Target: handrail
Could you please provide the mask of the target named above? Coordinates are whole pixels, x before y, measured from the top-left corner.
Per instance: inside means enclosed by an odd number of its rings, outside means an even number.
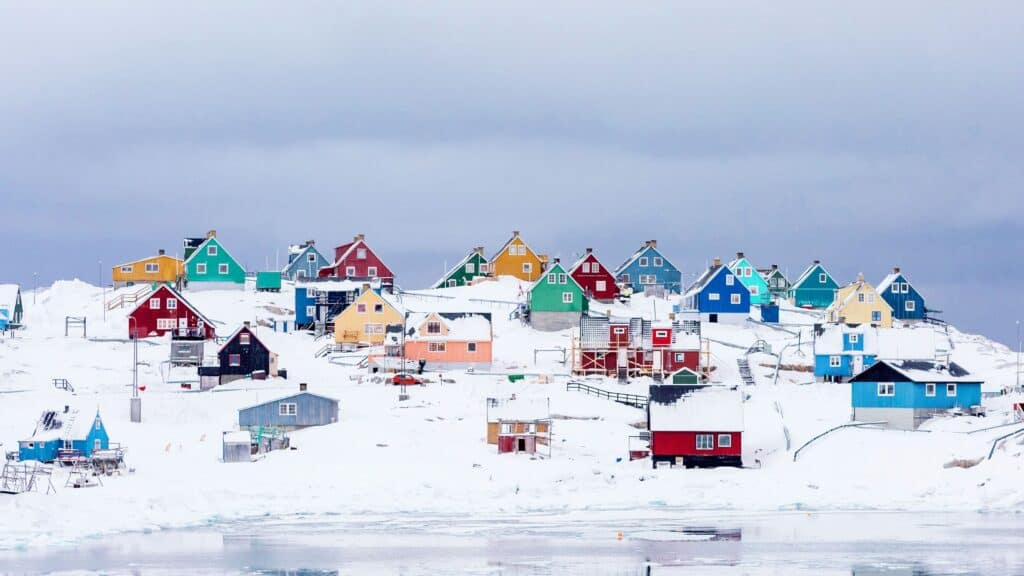
[[[619,403],[642,409],[646,408],[650,402],[649,397],[640,395],[609,391],[578,382],[568,382],[566,385],[566,391],[578,391],[601,398],[605,398],[613,401]]]
[[[875,422],[857,422],[849,423],[834,427],[825,431],[810,439],[794,452],[793,460],[795,463],[801,451],[802,451],[816,441],[833,432],[841,429],[853,427],[859,427],[873,425],[879,425],[886,424],[888,421],[877,421]]]
[[[144,285],[138,290],[134,292],[125,294],[125,293],[120,294],[116,297],[106,303],[107,310],[112,310],[115,308],[122,308],[126,303],[130,304],[134,304],[150,293],[151,289],[148,285]]]
[[[999,437],[994,440],[987,459],[991,460],[994,455],[994,451],[999,443],[1014,436],[1024,433],[1024,427],[1013,432]]]

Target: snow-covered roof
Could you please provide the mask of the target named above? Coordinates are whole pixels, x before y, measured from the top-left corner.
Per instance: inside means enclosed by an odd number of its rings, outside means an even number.
[[[407,331],[407,338],[426,341],[434,340],[439,341],[489,341],[491,337],[491,323],[488,317],[482,314],[470,313],[463,314],[453,313],[423,312],[416,312],[408,314],[406,322]],[[431,317],[436,317],[447,329],[447,334],[428,335],[424,332],[419,332],[419,328]]]
[[[948,340],[930,326],[924,326],[908,328],[878,328],[866,325],[853,326],[847,325],[828,325],[815,341],[815,355],[835,355],[856,354],[873,355],[881,359],[900,360],[934,360],[937,355],[948,350]],[[843,334],[859,334],[863,345],[863,351],[843,351]]]
[[[205,250],[206,245],[212,241],[216,241],[218,247],[218,251],[222,251],[226,256],[240,267],[242,267],[240,261],[234,258],[225,246],[214,236],[209,236],[193,251],[189,258],[184,261],[186,264],[198,255],[201,250]]]
[[[678,331],[675,335],[675,341],[673,345],[673,349],[682,350],[700,350],[700,336],[691,332]]]
[[[706,285],[720,273],[724,267],[720,264],[710,266],[688,289],[682,298],[688,298],[700,293]]]
[[[380,279],[367,280],[369,281],[341,280],[313,281],[304,283],[301,286],[306,288],[308,293],[310,291],[329,292],[344,292],[359,291],[364,284],[370,284],[372,290],[380,289]]]
[[[287,392],[282,392],[278,391],[265,394],[258,394],[257,399],[257,403],[249,406],[238,409],[241,411],[257,407],[302,395],[307,395],[323,399],[334,402],[339,402],[338,399],[308,391],[301,391],[291,390]]]
[[[40,442],[44,442],[57,439],[80,440],[85,439],[89,434],[98,413],[87,410],[79,410],[73,407],[65,414],[62,408],[54,410],[55,414],[54,418],[63,424],[58,428],[44,429],[37,427],[32,436],[26,440]]]
[[[223,435],[223,442],[231,444],[251,444],[251,435],[250,431],[246,430],[244,431],[235,431],[225,432]]]
[[[580,290],[585,292],[582,287],[562,265],[560,262],[553,262],[553,264],[544,271],[532,284],[529,290],[531,291],[542,283],[547,282],[548,276],[554,274],[565,274],[567,277],[567,282],[570,282]]]
[[[539,256],[522,238],[520,234],[516,231],[502,246],[489,260],[490,261],[496,260],[498,256],[502,255],[510,244],[515,241],[516,238],[518,238],[526,248],[527,251],[532,252],[535,256]]]
[[[473,249],[456,264],[445,271],[444,275],[432,284],[430,285],[436,288],[442,288],[447,279],[460,268],[464,267],[473,256],[478,254],[477,250]],[[485,257],[481,254],[481,258]],[[480,273],[478,269],[477,273]]]
[[[820,267],[825,274],[834,281],[834,277],[828,272],[824,265],[819,262],[812,262],[797,279],[790,285],[794,288],[798,288],[812,273],[816,267]]]
[[[501,400],[496,406],[489,406],[487,410],[488,420],[492,422],[499,421],[529,421],[550,419],[550,407],[548,398],[527,399],[523,398]]]
[[[129,317],[144,306],[149,307],[148,301],[157,295],[160,291],[165,290],[170,292],[180,302],[186,307],[202,319],[206,326],[214,326],[214,323],[191,304],[182,294],[172,287],[166,284],[161,284],[158,288],[140,302],[129,314]]]
[[[850,381],[871,381],[861,377],[879,365],[886,365],[914,382],[933,382],[970,383],[981,382],[982,378],[972,377],[968,371],[954,362],[947,363],[936,361],[914,360],[881,360]]]
[[[742,391],[735,389],[717,386],[708,386],[693,392],[673,404],[651,403],[649,408],[650,414],[650,428],[651,432],[666,431],[717,432],[733,432],[744,431],[744,412]]]
[[[614,275],[616,276],[640,257],[648,250],[653,250],[663,259],[663,263],[667,264],[673,268],[678,269],[675,265],[671,263],[669,259],[665,257],[663,253],[658,250],[657,246],[650,243],[645,242],[642,246],[623,262],[620,266],[615,269]]]
[[[19,285],[15,284],[0,284],[0,307],[5,307],[12,311],[17,303],[17,298],[20,291]]]
[[[248,330],[251,336],[251,338],[257,342],[270,352],[270,348],[258,338],[255,330],[250,326],[242,324],[225,340],[223,345],[218,349],[217,355],[233,342],[234,339],[244,330]]]
[[[886,276],[878,285],[876,289],[879,294],[884,294],[891,287],[892,283],[896,281],[897,278],[903,277],[903,282],[910,283],[905,274],[901,271],[894,271]]]

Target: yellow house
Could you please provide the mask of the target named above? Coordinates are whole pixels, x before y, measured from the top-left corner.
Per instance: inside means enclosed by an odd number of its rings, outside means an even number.
[[[522,239],[518,231],[513,231],[512,238],[491,258],[490,271],[495,276],[511,276],[530,282],[535,281],[543,274],[547,256],[536,254]]]
[[[370,289],[369,285],[364,285],[362,294],[340,314],[334,319],[334,330],[335,342],[341,344],[360,344],[379,345],[383,344],[388,326],[397,327],[400,331],[403,324],[403,313],[383,297]]]
[[[120,287],[157,282],[161,283],[165,282],[172,283],[184,274],[184,265],[182,260],[166,255],[162,248],[156,256],[112,267],[112,278],[114,287]]]
[[[832,304],[826,310],[826,318],[829,323],[864,324],[886,328],[892,327],[893,309],[877,292],[873,286],[864,280],[863,274],[859,274],[856,281],[838,290]]]

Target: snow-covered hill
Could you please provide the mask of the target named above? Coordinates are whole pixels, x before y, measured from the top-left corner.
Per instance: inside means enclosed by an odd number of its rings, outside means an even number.
[[[670,515],[681,510],[720,510],[722,514],[801,509],[1022,509],[1022,448],[1014,443],[970,469],[943,466],[953,460],[985,457],[994,438],[1006,430],[967,432],[1010,421],[1007,397],[988,398],[989,418],[937,418],[918,432],[849,429],[834,433],[793,459],[794,450],[821,432],[850,420],[848,385],[816,384],[808,371],[777,371],[774,355],[751,355],[756,386],[746,387],[744,469],[652,470],[648,461],[627,461],[628,441],[644,414],[632,408],[566,390],[568,368],[555,353],[534,351],[571,346],[571,333],[538,333],[508,317],[523,288],[516,281],[504,280],[465,288],[405,293],[403,302],[421,310],[435,303],[490,308],[494,318],[494,374],[450,373],[399,401],[396,388],[376,382],[364,371],[313,357],[322,344],[305,333],[283,333],[260,327],[260,338],[279,354],[289,380],[240,381],[211,392],[186,391],[167,379],[167,341],[144,341],[139,347],[144,423],[128,422],[133,344],[126,339],[128,309],[103,310],[112,293],[78,281],[62,282],[25,299],[25,329],[0,341],[0,439],[4,450],[15,450],[44,409],[71,404],[85,410],[100,409],[112,440],[128,446],[133,474],[107,480],[104,487],[88,490],[63,489],[63,478],[54,479],[58,494],[34,493],[0,499],[0,546],[41,545],[110,532],[191,525],[215,519],[294,515],[332,515],[337,518],[520,517],[553,523],[595,515],[637,517]],[[270,393],[298,389],[299,381],[342,402],[339,424],[291,433],[294,450],[272,453],[252,465],[220,464],[221,432],[237,428],[237,410]],[[811,326],[817,318],[805,311],[784,308],[781,328],[756,324],[705,327],[717,381],[738,382],[737,360],[754,341],[765,340],[789,368],[812,363]],[[552,459],[500,456],[485,441],[485,398],[512,396],[549,399],[554,419]],[[258,325],[291,318],[293,291],[289,285],[278,295],[235,290],[186,293],[225,335],[246,320]],[[986,390],[997,390],[1014,382],[1014,355],[1005,346],[951,329],[947,333],[953,360],[986,379]],[[667,319],[674,301],[637,296],[627,305],[612,305],[612,314]],[[639,379],[626,386],[604,379],[591,379],[596,386],[644,395],[650,382]],[[75,329],[65,337],[65,316],[86,316],[88,339]],[[52,378],[68,378],[76,389],[75,395],[52,388]],[[512,384],[500,372],[538,374]]]

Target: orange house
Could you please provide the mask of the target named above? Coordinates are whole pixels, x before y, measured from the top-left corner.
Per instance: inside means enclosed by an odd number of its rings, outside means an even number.
[[[472,369],[489,369],[492,361],[492,332],[491,315],[487,313],[448,313],[430,312],[428,313],[410,313],[406,319],[406,334],[404,342],[405,358],[410,363],[423,364],[424,369],[433,370]]]
[[[165,251],[161,249],[156,256],[118,265],[112,268],[112,281],[115,288],[140,284],[163,283],[175,283],[184,273],[184,268],[182,260],[166,255]]]
[[[528,282],[536,281],[543,273],[547,260],[547,256],[537,254],[521,239],[519,231],[513,231],[511,239],[492,257],[490,265],[491,273],[495,276],[512,276]]]

